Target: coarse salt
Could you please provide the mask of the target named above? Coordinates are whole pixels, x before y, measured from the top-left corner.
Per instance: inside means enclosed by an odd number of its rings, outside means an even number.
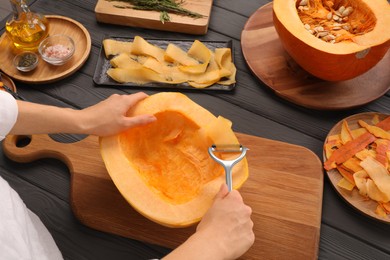
[[[70,53],[70,49],[67,47],[61,44],[57,44],[52,46],[47,47],[44,51],[44,55],[47,57],[52,58],[56,58],[60,59],[65,57]]]

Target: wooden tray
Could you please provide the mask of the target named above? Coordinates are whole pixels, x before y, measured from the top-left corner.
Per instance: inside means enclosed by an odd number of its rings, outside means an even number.
[[[17,51],[13,48],[10,40],[5,33],[0,37],[0,48],[2,52],[0,59],[0,69],[11,77],[22,82],[31,83],[47,83],[56,81],[64,78],[74,73],[84,64],[88,57],[91,49],[91,39],[89,33],[85,27],[78,22],[72,19],[62,16],[49,15],[45,16],[49,19],[49,35],[58,34],[65,34],[73,38],[76,45],[76,49],[72,58],[65,64],[61,66],[54,66],[47,63],[40,58],[37,68],[31,72],[25,73],[18,71],[13,65],[13,59]]]
[[[15,92],[17,91],[16,88],[16,86],[10,77],[9,77],[3,73],[1,74],[2,80],[2,82],[12,90]],[[5,90],[1,88],[0,88],[0,90]]]
[[[317,259],[318,253],[320,232],[323,188],[323,174],[322,165],[318,157],[311,151],[303,147],[243,134],[237,134],[240,143],[249,148],[247,155],[250,174],[249,178],[240,190],[245,202],[252,207],[253,211],[254,230],[256,237],[254,245],[241,259]],[[147,219],[135,211],[120,194],[110,178],[100,155],[98,137],[90,136],[76,143],[67,144],[55,142],[48,135],[33,135],[28,145],[24,147],[17,147],[18,140],[25,138],[21,136],[8,136],[3,143],[3,150],[10,159],[20,162],[28,162],[42,158],[56,158],[66,163],[71,172],[71,206],[76,217],[84,224],[95,229],[171,248],[176,247],[187,239],[195,230],[195,226],[178,229],[164,227]]]
[[[384,95],[390,88],[390,52],[373,68],[367,72],[351,80],[336,82],[325,81],[312,76],[301,68],[287,53],[283,48],[273,24],[272,11],[272,3],[268,3],[260,8],[250,17],[245,25],[241,35],[241,44],[244,57],[253,74],[279,96],[291,102],[304,107],[322,110],[338,110],[354,108],[368,103]]]
[[[213,0],[188,0],[184,1],[183,7],[190,10],[204,15],[205,17],[197,19],[189,17],[172,14],[169,15],[172,21],[163,23],[160,20],[160,12],[136,10],[125,8],[126,9],[114,7],[116,5],[123,6],[127,3],[117,2],[110,2],[106,0],[98,0],[95,8],[96,18],[99,22],[122,25],[152,29],[185,33],[198,35],[202,35],[207,33]]]
[[[346,202],[359,211],[365,215],[377,220],[390,224],[390,217],[384,218],[379,216],[374,212],[378,204],[376,201],[366,198],[359,194],[358,190],[355,187],[352,191],[348,191],[338,186],[337,184],[341,179],[342,177],[336,168],[326,172],[333,186],[338,193]],[[341,127],[343,120],[347,121],[351,130],[362,127],[358,125],[358,121],[361,120],[365,121],[370,124],[375,114],[377,114],[380,120],[385,119],[389,115],[373,112],[367,112],[365,113],[361,113],[350,116],[338,122],[330,131],[328,136],[338,134],[341,132]],[[323,160],[326,161],[326,157],[324,152],[323,156]]]

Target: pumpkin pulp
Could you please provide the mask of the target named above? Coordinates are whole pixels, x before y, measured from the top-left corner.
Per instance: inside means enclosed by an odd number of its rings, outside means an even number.
[[[157,121],[148,125],[131,129],[120,135],[120,141],[123,151],[133,168],[137,169],[138,173],[145,183],[163,199],[172,204],[179,204],[187,202],[191,200],[198,195],[201,189],[205,184],[223,174],[223,169],[213,161],[207,153],[207,149],[212,143],[209,137],[202,131],[198,125],[180,113],[175,111],[166,111],[155,114]]]

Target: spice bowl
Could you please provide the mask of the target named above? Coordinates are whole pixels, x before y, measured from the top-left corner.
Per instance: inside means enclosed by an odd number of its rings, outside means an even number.
[[[38,48],[39,53],[44,61],[50,64],[58,66],[64,64],[71,59],[75,51],[75,46],[74,42],[72,38],[66,35],[60,34],[56,34],[48,37],[41,42]]]
[[[14,66],[20,71],[23,72],[27,72],[31,71],[37,67],[39,61],[38,56],[36,53],[27,51],[26,52],[18,53],[20,54],[16,55],[13,61]]]

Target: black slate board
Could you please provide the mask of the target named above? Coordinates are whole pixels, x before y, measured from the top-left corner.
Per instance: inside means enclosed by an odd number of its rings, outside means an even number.
[[[93,79],[94,83],[98,85],[111,86],[135,87],[152,88],[182,89],[201,90],[212,90],[229,91],[234,89],[236,84],[226,85],[214,84],[206,88],[198,89],[191,86],[187,83],[174,84],[170,84],[154,82],[140,85],[135,83],[127,82],[129,83],[121,83],[117,82],[110,78],[107,74],[107,70],[112,67],[109,59],[113,57],[106,58],[104,50],[104,46],[102,45],[99,55],[98,60],[94,74]],[[148,41],[148,42],[163,49],[165,49],[169,43],[173,43],[182,49],[186,51],[192,46],[193,40],[189,40],[155,39],[144,39]],[[234,63],[234,52],[232,39],[228,41],[202,41],[203,44],[211,50],[213,51],[217,48],[230,48],[232,51],[232,58]],[[116,36],[104,38],[107,39],[113,39],[123,41],[133,41],[134,38],[122,37],[117,37]]]

